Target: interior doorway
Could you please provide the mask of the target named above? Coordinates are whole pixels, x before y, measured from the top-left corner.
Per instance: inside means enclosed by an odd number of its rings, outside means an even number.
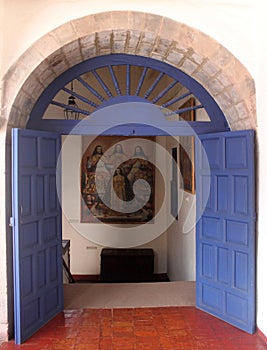
[[[153,248],[155,255],[155,274],[166,274],[168,268],[171,281],[184,280],[195,280],[195,187],[190,190],[185,191],[183,190],[177,163],[172,163],[167,166],[167,160],[159,162],[159,154],[153,154],[156,171],[154,185],[154,199],[157,212],[163,204],[163,197],[166,196],[164,203],[166,212],[171,212],[172,200],[171,180],[178,188],[178,194],[180,202],[180,209],[176,203],[176,213],[172,213],[173,219],[166,227],[159,237],[153,236],[151,241],[141,243],[136,242],[135,247],[146,248]],[[65,152],[66,158],[63,154],[63,171],[73,183],[66,183],[69,193],[69,197],[63,189],[63,201],[72,198],[71,204],[75,203],[74,207],[68,208],[63,202],[63,208],[67,208],[64,216],[63,214],[63,239],[71,239],[71,246],[72,272],[81,280],[83,274],[85,279],[95,278],[100,272],[100,257],[102,246],[96,243],[90,239],[90,231],[97,231],[99,235],[104,235],[108,230],[108,226],[99,222],[83,222],[81,226],[76,224],[80,217],[81,205],[79,194],[81,194],[80,184],[81,178],[81,160],[84,154],[82,150],[82,143],[86,141],[86,147],[91,144],[91,148],[94,149],[94,145],[99,144],[99,138],[72,135]],[[179,164],[180,147],[179,138],[167,136],[158,136],[154,140],[159,143],[169,155],[169,160],[172,161],[171,151],[175,149],[178,154],[176,159]],[[129,227],[139,225],[142,229],[142,223],[137,223],[133,224],[129,223],[116,223],[111,224],[118,229],[126,229]],[[103,136],[101,140],[106,139],[110,139],[119,142],[123,139],[116,137]],[[140,138],[136,137],[134,141],[133,149],[136,144],[140,144]],[[89,190],[90,199],[94,195],[94,191]],[[160,220],[165,220],[165,214],[164,214]],[[186,220],[187,220],[187,227],[183,227]],[[127,242],[124,242],[124,247],[127,247]],[[175,179],[173,172],[176,169]],[[193,181],[195,181],[193,172],[192,174]],[[163,180],[162,173],[166,176]],[[74,161],[80,158],[80,162]],[[163,168],[163,173],[159,171]],[[108,241],[106,246],[110,246]],[[173,251],[175,245],[177,249]]]
[[[155,274],[166,274],[170,271],[170,281],[190,281],[187,287],[181,288],[181,283],[176,284],[176,298],[181,290],[180,297],[190,295],[190,301],[184,300],[185,305],[192,304],[192,299],[195,294],[194,282],[195,278],[195,201],[195,186],[188,192],[183,191],[177,163],[173,164],[172,150],[175,149],[179,153],[176,160],[179,164],[180,145],[178,137],[164,136],[158,136],[152,140],[159,143],[169,155],[170,164],[167,163],[165,154],[165,162],[162,162],[162,158],[153,145],[153,154],[156,171],[155,176],[155,203],[156,211],[160,210],[161,204],[166,205],[162,217],[156,220],[165,220],[166,212],[171,212],[172,192],[170,185],[172,180],[179,187],[178,194],[180,201],[180,209],[178,215],[178,203],[176,207],[176,213],[172,213],[173,219],[171,223],[167,225],[158,237],[153,236],[151,240],[144,244],[135,244],[133,248],[152,248],[154,252]],[[70,239],[71,245],[71,255],[72,271],[79,282],[94,278],[94,282],[99,278],[101,261],[100,262],[101,251],[104,244],[98,244],[91,240],[90,232],[94,231],[98,241],[100,240],[97,235],[109,235],[109,226],[100,222],[83,223],[81,232],[81,224],[76,225],[79,220],[81,207],[81,190],[79,190],[81,174],[81,159],[87,155],[85,151],[91,143],[92,150],[99,144],[100,138],[74,135],[68,137],[70,146],[66,145],[65,155],[63,155],[63,184],[65,183],[64,172],[72,182],[64,185],[71,191],[69,197],[63,188],[63,197],[72,207],[66,208],[65,217],[63,209],[63,239]],[[175,301],[174,293],[175,287],[170,284],[163,283],[159,288],[166,288],[164,301],[158,299],[159,305],[173,305]],[[117,230],[126,230],[133,226],[142,229],[142,224],[116,223],[111,225]],[[111,139],[121,144],[123,138],[104,136],[100,140]],[[140,145],[142,138],[135,137],[132,147],[134,149],[136,144]],[[150,303],[156,305],[158,296],[156,292],[154,301],[151,294]],[[71,294],[71,286],[67,286],[68,302]],[[97,286],[91,286],[93,294]],[[187,219],[187,228],[182,227]],[[140,299],[141,307],[143,302],[146,298]],[[132,286],[128,286],[130,296]],[[160,169],[165,176],[163,181]],[[177,170],[175,179],[173,169]],[[78,286],[73,286],[73,290],[77,290]],[[180,306],[182,300],[176,301]],[[112,287],[108,284],[107,291]],[[112,152],[112,147],[106,153]],[[187,289],[187,295],[182,292]],[[128,247],[125,240],[124,247]],[[166,199],[162,204],[164,195]],[[140,285],[141,292],[144,287]],[[115,304],[120,305],[115,299]],[[138,290],[138,284],[134,287]],[[69,301],[69,305],[75,305]],[[82,143],[87,145],[82,147]],[[80,162],[75,161],[80,158]],[[183,229],[188,230],[183,233]],[[118,285],[119,290],[122,285]],[[86,286],[82,286],[83,291]],[[101,301],[96,305],[101,305]],[[91,196],[94,192],[90,191]],[[110,242],[105,245],[109,246]],[[111,290],[115,289],[114,285]],[[153,288],[150,284],[149,288]],[[136,297],[134,302],[136,305]]]

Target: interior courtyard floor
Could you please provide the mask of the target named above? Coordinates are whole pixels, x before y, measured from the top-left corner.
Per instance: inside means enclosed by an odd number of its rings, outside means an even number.
[[[76,309],[63,311],[22,345],[15,345],[13,340],[0,345],[1,350],[21,349],[55,350],[67,349],[84,350],[139,350],[163,350],[167,349],[180,350],[229,350],[260,350],[267,349],[267,344],[261,335],[257,333],[250,335],[208,314],[197,309],[193,306],[183,307],[162,307],[140,308],[96,309]]]

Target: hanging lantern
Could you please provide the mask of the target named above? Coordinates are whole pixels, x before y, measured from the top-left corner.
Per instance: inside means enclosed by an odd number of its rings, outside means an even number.
[[[64,118],[67,120],[78,120],[79,118],[79,108],[75,100],[75,97],[72,95],[70,95],[68,99],[68,107],[64,109]],[[73,93],[73,80],[71,83],[71,90]]]

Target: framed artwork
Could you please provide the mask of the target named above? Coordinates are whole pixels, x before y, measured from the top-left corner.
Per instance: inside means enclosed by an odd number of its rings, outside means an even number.
[[[179,155],[179,162],[181,177],[180,182],[180,186],[186,191],[191,193],[195,193],[195,181],[194,160],[195,156],[194,151],[194,136],[180,136]],[[189,110],[189,111],[181,113],[180,114],[181,119],[185,121],[195,121],[195,110]],[[180,108],[181,109],[195,106],[195,98],[191,98],[183,104]]]
[[[113,223],[143,223],[152,221],[155,213],[154,194],[155,170],[153,162],[154,154],[154,143],[149,141],[154,141],[155,137],[147,137],[99,136],[91,142],[91,138],[83,135],[82,142],[83,154],[81,162],[81,223],[94,223],[98,222]]]
[[[172,171],[171,188],[171,192],[170,196],[171,200],[171,214],[177,221],[178,219],[178,193],[177,168],[177,148],[175,147],[171,149],[172,161]]]

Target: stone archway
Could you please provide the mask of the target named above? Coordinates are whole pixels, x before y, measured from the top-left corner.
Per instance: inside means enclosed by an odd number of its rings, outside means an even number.
[[[0,201],[0,221],[3,232],[0,241],[0,254],[3,259],[0,270],[0,276],[12,275],[6,268],[6,254],[7,240],[6,235],[9,231],[7,219],[10,215],[10,156],[10,127],[25,127],[30,112],[44,89],[59,75],[74,65],[92,57],[114,53],[135,54],[160,60],[178,68],[198,81],[213,97],[225,115],[232,130],[256,128],[256,108],[254,80],[246,69],[227,49],[210,37],[189,26],[164,17],[140,12],[125,11],[100,13],[71,21],[57,28],[35,42],[18,60],[9,70],[4,78],[2,104],[3,110],[0,122],[1,131],[0,136],[0,142],[8,147],[2,147],[0,155],[2,160],[0,170],[7,177],[0,182],[2,195]],[[8,278],[3,277],[0,292],[0,336],[6,337],[8,325],[8,307],[7,284]]]
[[[25,127],[29,113],[43,90],[59,75],[76,64],[93,57],[114,53],[120,53],[140,55],[160,60],[178,68],[194,78],[208,91],[218,104],[225,115],[232,130],[254,128],[256,127],[256,113],[254,81],[244,66],[226,49],[212,38],[186,25],[161,16],[137,12],[122,12],[109,12],[92,15],[66,23],[49,33],[33,44],[8,72],[4,80],[4,99],[5,107],[4,116],[10,126]]]

